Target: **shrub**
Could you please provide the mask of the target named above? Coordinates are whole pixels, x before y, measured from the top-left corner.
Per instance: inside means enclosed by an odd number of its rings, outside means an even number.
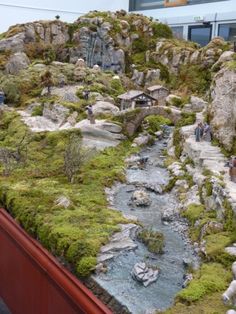
[[[181,119],[177,122],[176,126],[178,127],[182,127],[187,125],[191,125],[195,123],[196,119],[196,115],[195,113],[191,113],[181,112]]]
[[[151,115],[147,117],[143,120],[147,122],[149,126],[148,131],[151,133],[155,133],[155,132],[160,130],[162,125],[171,125],[171,121],[169,119],[162,116],[156,115]]]
[[[161,23],[154,22],[150,24],[153,30],[154,37],[159,38],[173,38],[173,34],[171,29],[168,25]]]
[[[143,242],[147,247],[150,252],[155,253],[163,253],[164,241],[164,237],[162,233],[156,231],[145,229],[144,229],[140,232],[139,232],[137,236],[139,240]]]

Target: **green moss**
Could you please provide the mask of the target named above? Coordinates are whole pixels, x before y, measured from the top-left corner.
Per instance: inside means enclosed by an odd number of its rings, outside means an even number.
[[[190,304],[186,304],[176,301],[173,307],[164,312],[160,312],[163,314],[221,314],[226,312],[229,307],[226,307],[221,300],[221,298],[222,292],[215,292],[210,295],[206,295],[198,301],[195,302]]]
[[[210,180],[210,178],[207,178],[204,183],[204,185],[206,192],[206,196],[208,196],[208,197],[212,195],[212,188],[213,190],[212,184]]]
[[[195,113],[191,113],[181,112],[181,119],[177,122],[176,127],[182,127],[187,125],[191,125],[195,123],[196,119],[196,115]]]
[[[202,205],[196,204],[192,203],[194,204],[190,204],[184,212],[182,212],[182,216],[188,219],[192,226],[195,224],[195,223],[201,216],[204,211],[204,206]]]
[[[231,239],[228,233],[218,233],[216,234],[211,234],[204,237],[204,238],[206,241],[206,250],[208,258],[209,258],[214,261],[218,255],[224,252],[224,248],[231,243]]]
[[[222,265],[215,263],[210,264],[206,264],[202,265],[201,269],[195,274],[194,279],[190,282],[189,286],[178,293],[177,297],[177,301],[181,301],[183,303],[190,303],[195,302],[203,298],[207,295],[211,295],[212,293],[221,291],[223,292],[226,288],[228,284],[231,279],[231,275],[230,271],[225,270],[225,269]]]
[[[182,147],[181,145],[182,139],[181,135],[180,130],[179,128],[175,128],[173,135],[173,144],[175,147],[175,154],[176,158],[180,158],[180,157],[182,153]]]
[[[139,232],[137,236],[139,240],[143,242],[147,247],[150,252],[155,253],[163,253],[164,241],[164,237],[162,233],[152,230],[146,229],[144,229],[140,232]]]
[[[96,266],[97,260],[96,258],[91,256],[92,257],[85,257],[81,259],[77,265],[76,270],[77,274],[81,277],[86,277],[94,270]]]
[[[43,105],[38,105],[40,106],[35,106],[32,112],[31,116],[42,116],[43,114]]]
[[[115,180],[124,181],[124,160],[132,150],[129,142],[124,142],[116,148],[109,148],[99,153],[82,166],[77,177],[79,183],[69,184],[64,172],[64,152],[70,138],[71,134],[77,134],[78,130],[64,130],[66,131],[30,134],[27,138],[27,151],[23,153],[24,163],[19,163],[8,177],[0,176],[0,202],[25,229],[29,233],[34,236],[48,249],[55,255],[65,260],[78,275],[87,275],[94,265],[99,248],[107,242],[112,233],[118,230],[117,225],[125,220],[120,213],[109,209],[104,188],[112,185]],[[15,150],[27,129],[15,112],[4,112],[0,122],[1,129],[0,138],[0,146]],[[66,209],[55,204],[56,199],[64,194],[72,201],[70,207]],[[0,164],[0,173],[3,169]]]

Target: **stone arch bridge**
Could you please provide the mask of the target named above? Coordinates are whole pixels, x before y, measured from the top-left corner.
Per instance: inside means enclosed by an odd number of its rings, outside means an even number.
[[[128,136],[131,137],[133,136],[141,124],[145,117],[149,116],[150,115],[161,115],[169,119],[175,124],[181,117],[181,111],[179,110],[164,106],[152,106],[154,107],[146,108],[139,108],[132,118],[125,122],[124,120],[124,129]],[[125,115],[128,112],[124,112]]]

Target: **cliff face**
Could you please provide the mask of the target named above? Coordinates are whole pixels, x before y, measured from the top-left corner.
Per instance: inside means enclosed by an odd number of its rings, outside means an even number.
[[[233,147],[235,138],[236,120],[236,66],[235,69],[224,66],[215,76],[212,85],[212,92],[211,90],[212,101],[209,112],[211,119],[211,124],[213,131],[214,135],[219,141],[223,146],[223,147],[229,151],[231,151]]]

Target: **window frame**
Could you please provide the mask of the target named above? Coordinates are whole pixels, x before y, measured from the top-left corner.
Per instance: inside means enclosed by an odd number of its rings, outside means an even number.
[[[196,25],[189,25],[188,28],[188,37],[187,37],[189,41],[193,41],[191,39],[191,30],[193,29],[206,28],[210,28],[209,41],[207,42],[210,42],[212,38],[213,29],[213,25],[210,23],[211,24],[203,25],[202,24]]]

